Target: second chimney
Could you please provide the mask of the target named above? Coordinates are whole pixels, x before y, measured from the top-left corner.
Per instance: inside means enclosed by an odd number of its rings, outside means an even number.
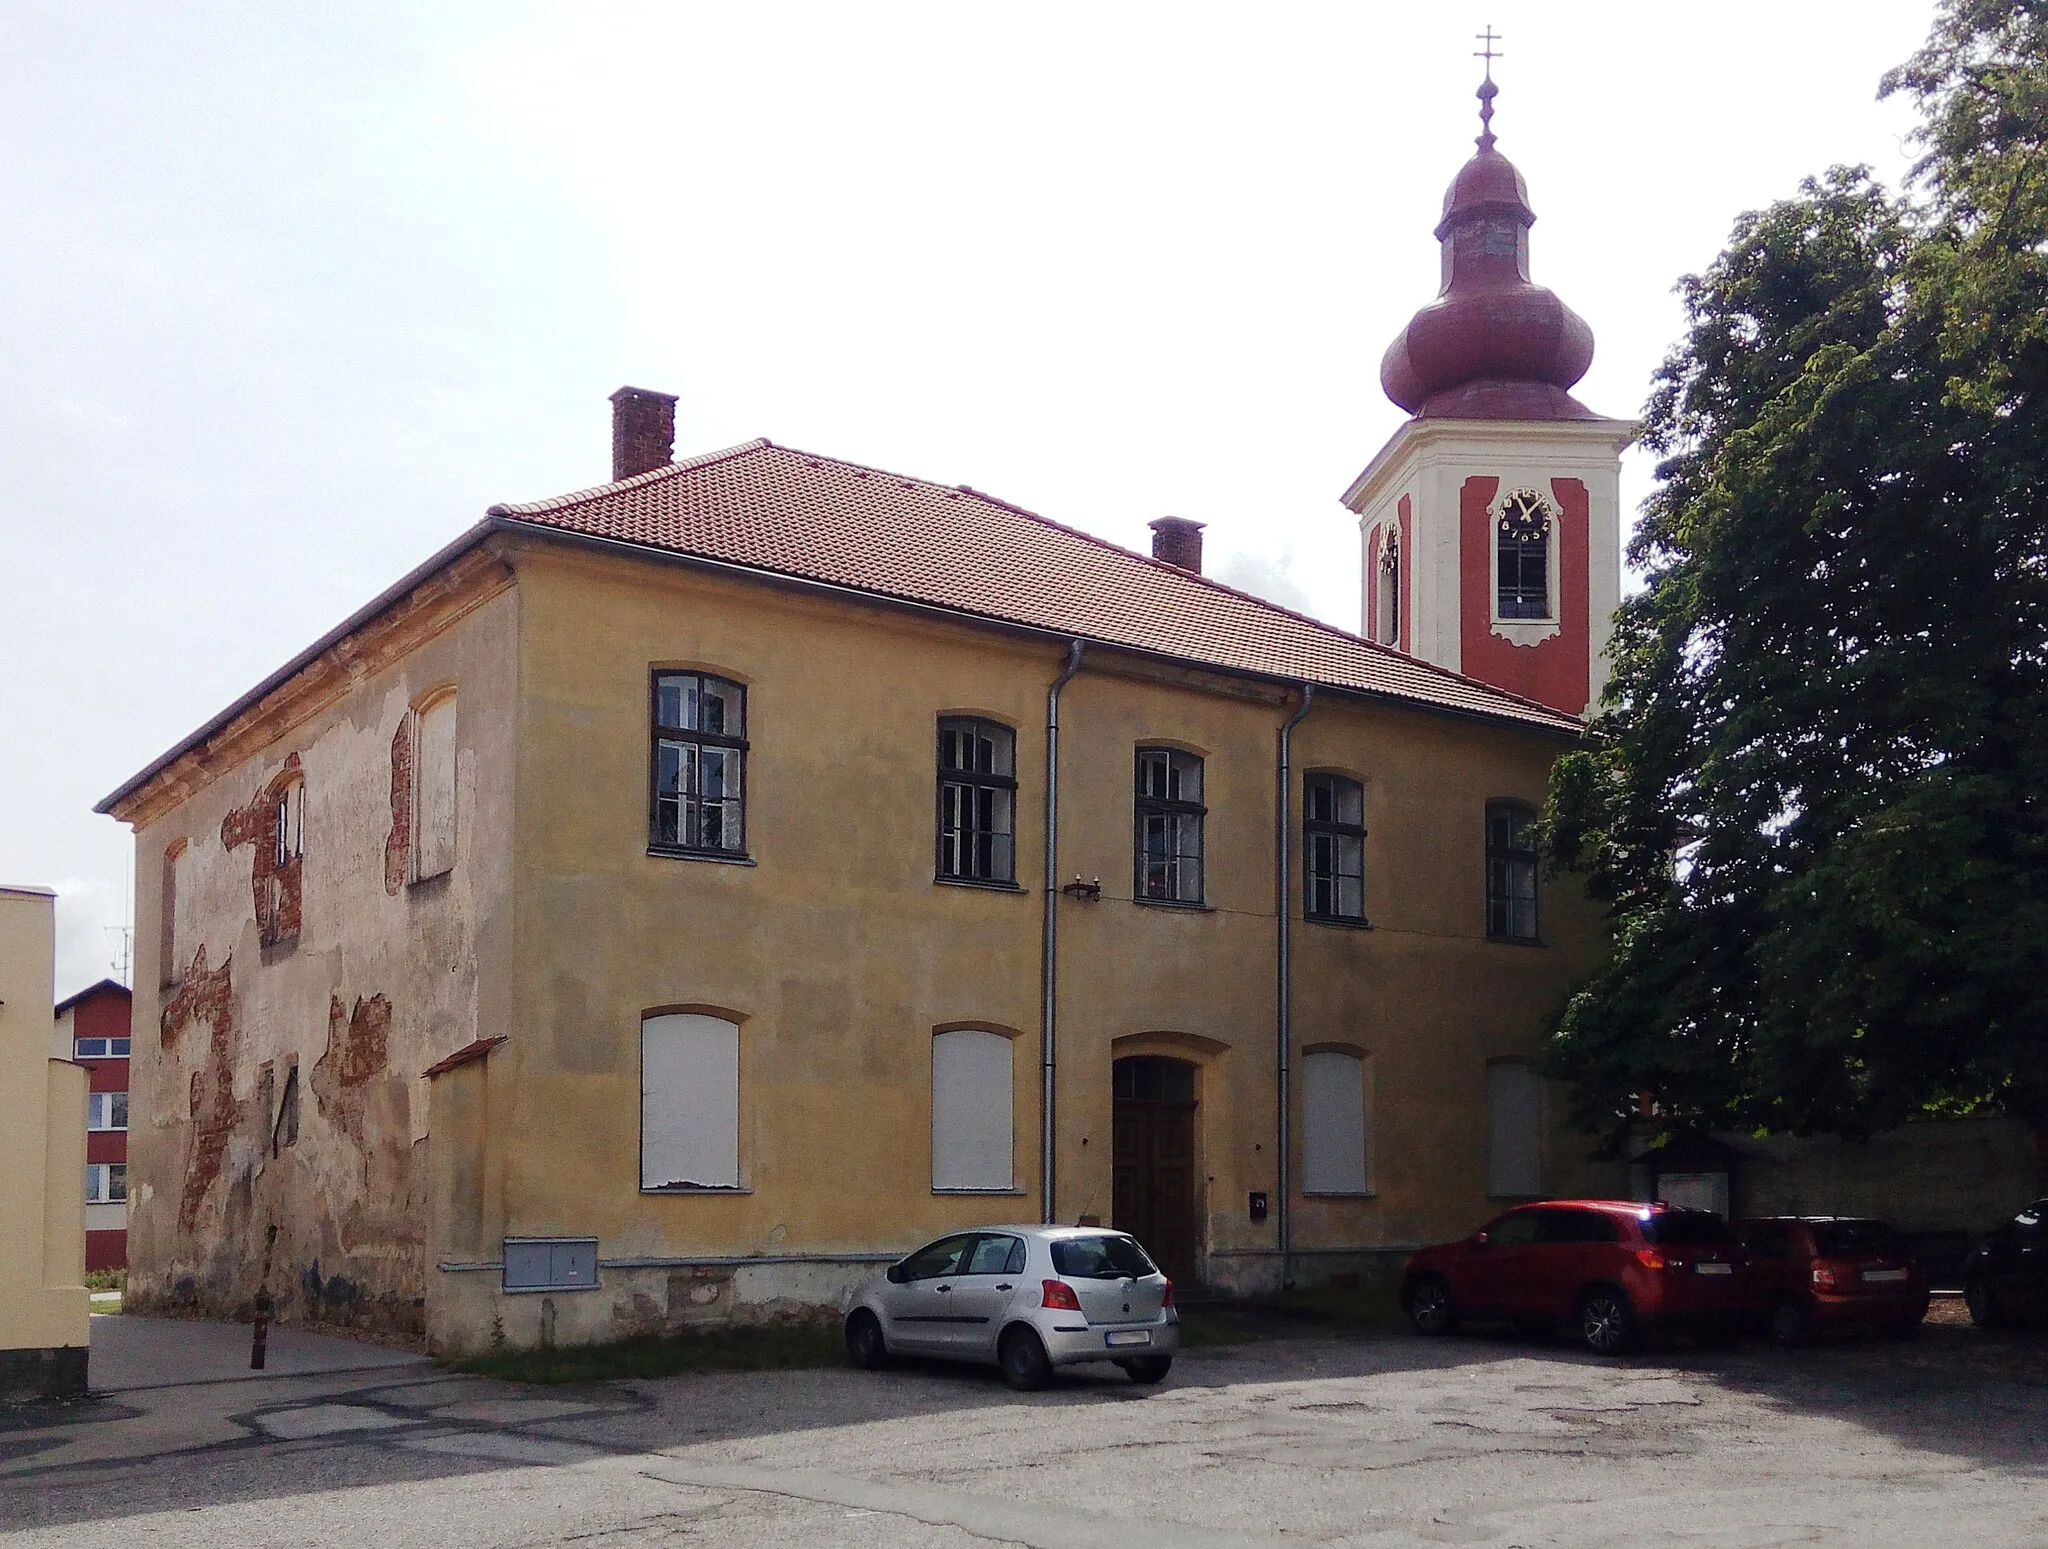
[[[613,407],[613,481],[622,480],[668,465],[673,459],[676,396],[632,387],[622,387],[609,396]]]
[[[1148,524],[1153,534],[1152,557],[1198,575],[1202,573],[1203,523],[1167,515]]]

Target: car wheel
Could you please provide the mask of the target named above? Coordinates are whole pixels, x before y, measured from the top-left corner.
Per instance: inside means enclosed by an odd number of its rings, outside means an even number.
[[[862,1309],[850,1315],[845,1327],[845,1339],[850,1359],[855,1366],[863,1370],[881,1370],[890,1364],[890,1355],[883,1332],[878,1320],[872,1312]]]
[[[2003,1321],[1992,1287],[1983,1277],[1972,1277],[1966,1284],[1964,1295],[1967,1308],[1973,1324],[1980,1329],[1990,1330],[1999,1327]]]
[[[1769,1319],[1769,1333],[1773,1342],[1783,1347],[1794,1347],[1806,1343],[1811,1336],[1812,1322],[1810,1311],[1795,1297],[1785,1297],[1773,1304]]]
[[[1142,1385],[1157,1384],[1165,1378],[1171,1369],[1172,1355],[1156,1355],[1136,1358],[1121,1364],[1133,1381]]]
[[[1445,1335],[1456,1331],[1459,1323],[1459,1316],[1447,1283],[1438,1276],[1430,1275],[1418,1279],[1410,1288],[1407,1299],[1407,1310],[1412,1323],[1418,1332],[1428,1335]]]
[[[1003,1335],[998,1351],[999,1361],[1004,1377],[1011,1387],[1020,1391],[1034,1391],[1045,1386],[1052,1374],[1052,1365],[1038,1336],[1028,1328],[1014,1327]]]
[[[1581,1341],[1595,1354],[1609,1356],[1622,1354],[1632,1342],[1635,1334],[1635,1316],[1626,1295],[1617,1289],[1599,1287],[1582,1294],[1577,1307],[1576,1326]]]

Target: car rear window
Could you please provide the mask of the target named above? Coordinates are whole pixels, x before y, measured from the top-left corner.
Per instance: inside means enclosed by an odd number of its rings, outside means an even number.
[[[1898,1233],[1885,1222],[1867,1220],[1842,1220],[1814,1225],[1816,1251],[1824,1256],[1865,1252],[1901,1252],[1904,1245]]]
[[[1147,1276],[1156,1272],[1154,1264],[1136,1241],[1128,1236],[1107,1235],[1055,1239],[1050,1246],[1055,1270],[1061,1275],[1077,1278],[1112,1279]]]
[[[1737,1239],[1733,1229],[1719,1215],[1705,1211],[1679,1210],[1654,1213],[1642,1221],[1642,1235],[1647,1242],[1668,1246],[1719,1246],[1736,1244]]]

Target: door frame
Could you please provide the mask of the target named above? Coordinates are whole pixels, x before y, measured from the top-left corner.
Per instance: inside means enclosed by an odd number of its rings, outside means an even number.
[[[1220,1121],[1227,1083],[1220,1079],[1223,1058],[1230,1053],[1230,1044],[1201,1035],[1167,1030],[1152,1030],[1112,1038],[1107,1061],[1101,1071],[1102,1090],[1107,1099],[1109,1125],[1113,1133],[1115,1104],[1115,1062],[1127,1058],[1150,1056],[1177,1060],[1195,1068],[1195,1107],[1192,1141],[1193,1264],[1198,1281],[1208,1282],[1211,1229],[1208,1182],[1210,1173],[1211,1133]],[[1104,1149],[1113,1171],[1113,1145]]]

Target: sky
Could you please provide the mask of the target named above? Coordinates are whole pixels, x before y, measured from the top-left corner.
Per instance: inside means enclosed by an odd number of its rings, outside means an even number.
[[[1711,262],[1736,219],[1834,164],[1865,162],[1894,182],[1911,162],[1909,106],[1876,101],[1877,79],[1924,39],[1929,0],[1724,0],[1713,6],[1530,0],[1450,4],[1097,0],[1093,5],[455,0],[313,4],[11,0],[0,19],[0,880],[57,888],[59,996],[120,971],[131,888],[128,830],[91,810],[109,791],[481,516],[486,506],[588,487],[609,475],[609,392],[625,383],[677,393],[679,455],[757,437],[987,492],[1137,549],[1164,513],[1206,522],[1210,574],[1356,629],[1360,538],[1338,496],[1401,421],[1376,382],[1382,350],[1439,285],[1434,227],[1444,187],[1472,150],[1480,29],[1501,33],[1496,133],[1531,188],[1533,273],[1591,322],[1599,352],[1576,396],[1603,414],[1634,416],[1684,321],[1674,285]],[[1622,493],[1631,511],[1653,474],[1630,453]]]

